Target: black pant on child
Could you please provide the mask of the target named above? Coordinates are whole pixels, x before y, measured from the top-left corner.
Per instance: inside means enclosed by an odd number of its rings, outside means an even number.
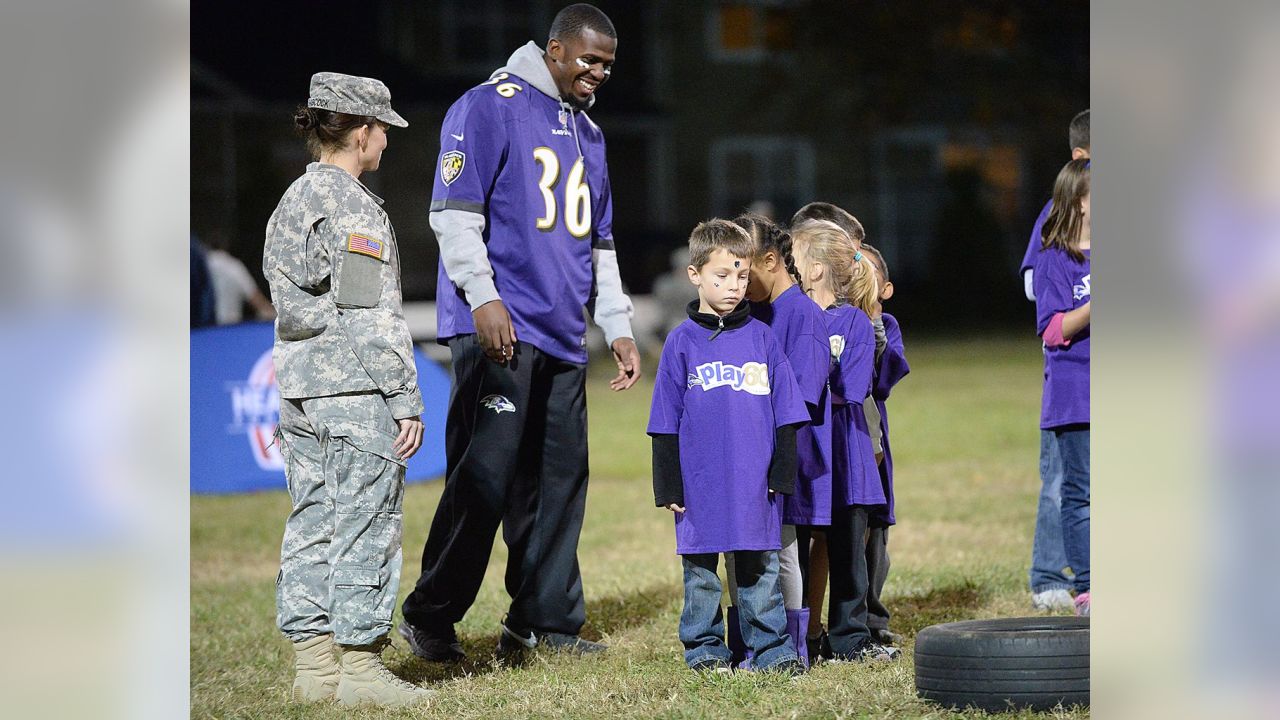
[[[867,625],[869,629],[885,631],[889,629],[890,612],[880,598],[889,573],[890,561],[887,546],[889,530],[888,526],[871,526],[868,531],[865,555],[869,585],[867,596]]]
[[[474,602],[486,570],[499,523],[509,551],[505,583],[512,600],[507,623],[516,630],[577,634],[586,620],[577,550],[584,515],[588,475],[585,386],[585,366],[554,358],[526,343],[518,343],[514,359],[505,368],[485,358],[475,335],[464,335],[449,340],[454,375],[446,428],[446,484],[424,547],[421,576],[402,607],[405,619],[423,631],[437,634],[461,620]]]
[[[867,602],[869,587],[866,554],[869,506],[853,505],[833,507],[832,524],[827,530],[827,541],[830,570],[829,640],[833,652],[838,656],[851,656],[859,652],[866,643],[870,642],[870,634],[867,626],[868,614]]]

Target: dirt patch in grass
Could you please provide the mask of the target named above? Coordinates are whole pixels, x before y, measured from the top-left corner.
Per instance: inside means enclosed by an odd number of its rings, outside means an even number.
[[[921,595],[898,597],[891,601],[892,625],[895,631],[912,638],[922,629],[931,625],[970,619],[973,611],[984,605],[990,595],[974,581],[966,581],[961,584],[937,588]]]

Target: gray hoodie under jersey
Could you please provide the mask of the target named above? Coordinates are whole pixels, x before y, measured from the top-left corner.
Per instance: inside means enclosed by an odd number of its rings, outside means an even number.
[[[463,292],[471,309],[500,298],[493,280],[494,274],[483,238],[486,219],[483,214],[458,209],[442,209],[430,213],[430,224],[438,240],[442,261],[448,276]],[[592,256],[595,281],[594,294],[588,299],[587,308],[596,324],[604,333],[608,344],[621,337],[634,338],[630,322],[633,312],[632,303],[622,289],[616,250],[611,248],[593,248]],[[491,78],[504,72],[520,77],[537,90],[561,103],[562,107],[573,115],[575,110],[562,100],[543,58],[543,50],[531,40],[512,54],[505,65],[491,73]],[[593,94],[588,100],[588,109],[596,102]]]

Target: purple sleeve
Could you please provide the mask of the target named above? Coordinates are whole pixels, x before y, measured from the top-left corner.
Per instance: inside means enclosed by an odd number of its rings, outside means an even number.
[[[1041,233],[1044,225],[1052,208],[1052,199],[1046,204],[1037,218],[1033,227],[1026,252],[1019,270],[1019,276],[1023,275],[1026,271],[1034,268],[1037,256],[1043,244]]]
[[[900,326],[892,315],[885,313],[883,317],[887,344],[876,367],[872,395],[877,400],[883,401],[887,400],[893,387],[909,373],[910,369],[906,359]]]
[[[862,401],[869,395],[874,368],[875,343],[874,329],[868,316],[859,309],[851,308],[849,315],[844,347],[832,377],[832,389],[849,404],[861,407]]]
[[[826,387],[831,368],[831,356],[829,342],[811,333],[805,333],[798,338],[787,357],[794,373],[801,397],[814,413],[819,411],[822,395]]]
[[[453,209],[482,213],[487,209],[488,198],[507,153],[508,141],[504,119],[494,100],[500,97],[492,87],[481,86],[460,98],[448,111],[442,124],[440,136],[441,151],[437,162],[430,211]]]
[[[1055,314],[1071,311],[1074,307],[1074,301],[1072,295],[1072,284],[1067,274],[1064,265],[1065,254],[1060,251],[1050,250],[1041,253],[1036,262],[1034,272],[1034,287],[1036,298],[1036,313],[1037,319],[1036,334],[1041,337]]]
[[[683,401],[686,388],[682,354],[677,350],[678,338],[669,337],[663,349],[656,375],[647,434],[651,435],[666,434],[678,434],[683,407]]]
[[[775,427],[800,424],[810,422],[810,415],[801,396],[800,389],[797,384],[789,362],[779,348],[771,353],[770,374],[770,391]]]
[[[603,185],[601,193],[596,204],[596,211],[594,221],[593,249],[599,249],[614,250],[615,246],[612,229],[613,212],[611,190],[611,185],[606,164],[603,177]]]

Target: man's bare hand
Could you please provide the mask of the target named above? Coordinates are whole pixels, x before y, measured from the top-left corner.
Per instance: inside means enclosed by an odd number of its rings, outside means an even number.
[[[396,420],[400,431],[393,445],[393,449],[402,459],[407,460],[413,456],[421,446],[424,433],[424,426],[419,417],[415,417]]]
[[[667,510],[678,513],[685,513],[685,508],[675,503],[672,503],[665,506]]]
[[[640,354],[633,338],[622,337],[615,340],[612,344],[612,351],[620,373],[608,383],[613,391],[621,391],[631,388],[638,380],[641,374],[641,363]]]
[[[486,357],[501,365],[505,365],[514,355],[514,348],[517,340],[515,329],[510,316],[501,300],[493,300],[473,310],[473,321],[476,328],[477,338]]]

